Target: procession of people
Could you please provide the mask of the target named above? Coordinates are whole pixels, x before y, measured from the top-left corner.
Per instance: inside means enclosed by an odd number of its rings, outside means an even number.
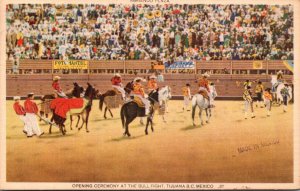
[[[279,91],[282,97],[283,107],[283,111],[287,112],[288,101],[291,96],[288,83],[285,81],[281,71],[277,72],[277,82],[275,87],[265,87],[261,80],[254,81],[246,80],[244,83],[244,89],[242,93],[242,97],[244,101],[244,118],[247,119],[250,112],[251,118],[255,118],[254,105],[256,99],[256,107],[261,108],[266,108],[268,117],[272,116],[271,115],[272,102],[274,101],[274,93],[279,84],[283,83],[284,87]],[[124,102],[125,103],[133,100],[134,97],[138,98],[143,104],[145,108],[145,115],[148,115],[150,110],[150,101],[148,98],[150,94],[154,93],[160,89],[160,85],[158,84],[156,74],[151,74],[148,78],[148,82],[145,78],[139,77],[135,77],[132,81],[132,90],[129,95],[124,89],[122,76],[118,72],[112,76],[111,80],[112,88],[120,93]],[[34,93],[29,93],[25,101],[23,107],[20,102],[21,98],[18,96],[13,97],[15,102],[13,106],[15,112],[23,123],[23,132],[29,137],[36,136],[40,137],[43,133],[38,124],[38,118],[42,118],[38,114],[38,106],[34,101]],[[215,84],[209,80],[210,74],[206,72],[196,81],[199,89],[192,90],[189,82],[182,88],[183,104],[183,111],[190,111],[190,103],[193,96],[192,93],[201,94],[208,104],[207,108],[211,108],[215,107],[214,100],[217,95]],[[54,76],[52,84],[53,92],[56,98],[68,98],[60,86],[60,76]],[[252,83],[257,83],[257,84],[253,92],[252,88]]]

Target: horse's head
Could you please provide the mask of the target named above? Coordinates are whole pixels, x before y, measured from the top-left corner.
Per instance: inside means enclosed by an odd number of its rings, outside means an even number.
[[[74,84],[73,82],[74,86],[74,87],[72,91],[72,96],[76,97],[77,98],[81,97],[81,95],[84,91],[84,88],[80,86],[75,82]]]
[[[87,89],[86,89],[84,97],[86,97],[92,100],[92,99],[96,98],[99,92],[99,90],[96,90],[91,84],[87,83],[88,85]]]
[[[133,81],[129,82],[128,82],[125,87],[124,89],[127,94],[131,94],[130,93],[133,89]]]
[[[162,88],[158,91],[159,95],[159,100],[164,101],[170,99],[172,97],[171,92],[171,88],[168,86],[166,86]]]

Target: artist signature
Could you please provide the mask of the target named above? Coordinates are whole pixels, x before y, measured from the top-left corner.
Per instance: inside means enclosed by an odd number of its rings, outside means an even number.
[[[249,152],[265,148],[266,147],[268,147],[280,144],[280,143],[279,139],[274,139],[270,141],[261,141],[260,143],[252,144],[247,145],[243,146],[237,148],[237,152],[240,154]]]

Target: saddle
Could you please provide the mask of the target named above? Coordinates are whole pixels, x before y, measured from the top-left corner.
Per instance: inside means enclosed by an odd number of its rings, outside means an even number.
[[[142,98],[140,98],[136,96],[134,96],[133,101],[133,102],[137,103],[138,107],[144,108],[145,106],[141,99]]]
[[[202,95],[204,98],[209,100],[209,97],[207,92],[203,90],[200,90],[198,93]]]
[[[114,90],[116,94],[121,94],[121,93],[118,89],[114,88],[113,87],[113,92]]]

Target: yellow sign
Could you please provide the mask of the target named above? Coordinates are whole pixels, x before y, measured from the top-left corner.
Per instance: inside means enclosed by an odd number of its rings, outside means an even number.
[[[52,62],[53,68],[54,69],[88,69],[88,61],[84,60],[55,60]]]
[[[253,61],[253,69],[262,69],[263,68],[263,64],[262,61]]]

